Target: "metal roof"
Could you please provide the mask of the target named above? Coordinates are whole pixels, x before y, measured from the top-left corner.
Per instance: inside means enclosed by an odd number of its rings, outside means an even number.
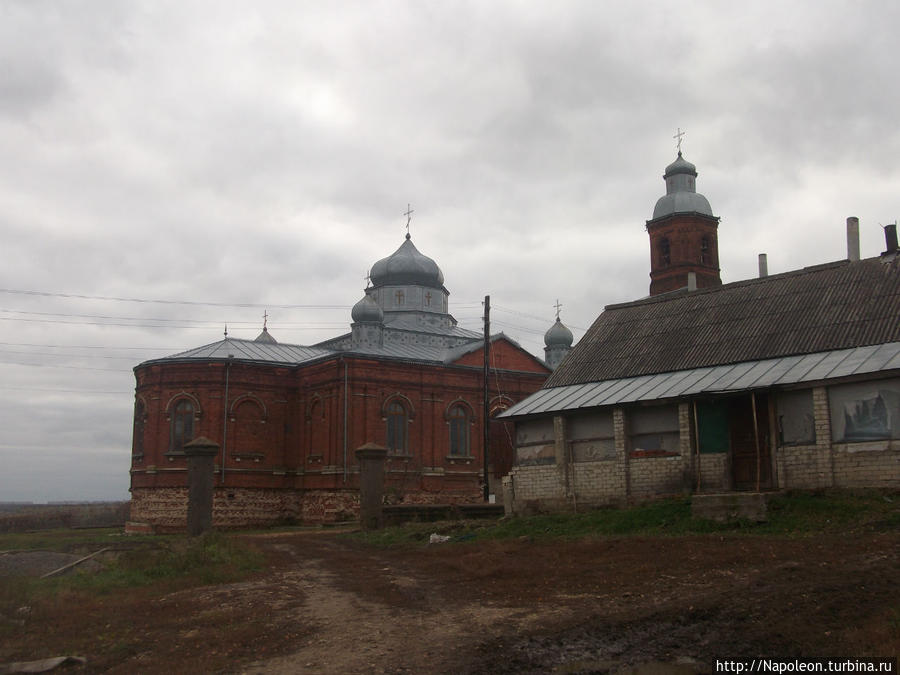
[[[668,373],[711,366],[759,361],[786,356],[820,353],[900,341],[900,256],[853,261],[841,261],[767,277],[736,282],[715,288],[665,294],[630,303],[607,307],[547,381],[547,388],[658,373]]]
[[[273,343],[231,338],[226,338],[221,341],[192,349],[169,356],[144,362],[142,365],[153,363],[183,360],[217,360],[232,357],[237,360],[289,365],[295,365],[331,355],[335,353],[333,350],[280,343]]]
[[[570,385],[542,389],[504,412],[500,417],[509,417],[574,410],[579,409],[716,393],[736,392],[882,372],[900,369],[900,341],[886,344],[724,365]]]

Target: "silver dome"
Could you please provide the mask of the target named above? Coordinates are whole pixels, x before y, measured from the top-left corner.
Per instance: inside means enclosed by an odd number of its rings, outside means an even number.
[[[354,323],[382,323],[384,318],[384,313],[372,297],[367,294],[354,305],[351,311],[351,317]]]
[[[376,262],[373,266],[370,273],[371,280],[374,286],[414,284],[436,288],[442,288],[444,281],[443,274],[435,261],[419,252],[416,248],[407,234],[406,241],[390,256]]]
[[[695,165],[685,160],[680,153],[674,162],[667,166],[664,176],[667,194],[659,199],[654,207],[653,219],[677,213],[699,213],[704,215],[713,216],[711,207],[707,199],[701,194],[696,192],[696,181],[697,173]]]
[[[544,340],[546,346],[551,347],[558,346],[571,347],[574,337],[571,331],[557,318],[553,326],[545,333]]]

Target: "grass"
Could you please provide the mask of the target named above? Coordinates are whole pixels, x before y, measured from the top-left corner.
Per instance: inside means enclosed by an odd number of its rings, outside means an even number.
[[[569,539],[609,536],[688,535],[712,533],[733,533],[743,535],[805,536],[823,532],[859,529],[894,530],[900,528],[900,495],[868,491],[853,492],[826,491],[815,493],[792,493],[774,496],[769,501],[768,521],[761,523],[742,521],[722,524],[692,517],[690,497],[660,500],[624,509],[599,509],[577,514],[570,513],[509,518],[498,521],[460,521],[437,523],[411,523],[374,532],[362,532],[349,535],[368,544],[380,547],[419,545],[433,533],[449,536],[453,542],[496,540],[523,538],[538,540]]]
[[[112,558],[106,560],[102,570],[94,573],[76,571],[70,574],[44,579],[29,577],[6,577],[0,585],[0,616],[13,616],[19,607],[56,604],[63,600],[78,603],[79,597],[87,605],[95,599],[124,589],[149,588],[165,592],[178,588],[233,582],[244,578],[263,567],[263,554],[242,540],[216,532],[196,538],[180,536],[149,538],[134,543],[129,537],[127,550],[114,552]],[[48,533],[42,532],[32,535],[33,540],[15,540],[21,548],[36,549],[71,550],[72,540],[59,532],[59,542],[65,542],[66,546],[46,546]],[[75,538],[77,546],[99,546],[103,538],[95,534],[93,538]]]
[[[63,528],[20,533],[6,533],[0,534],[0,551],[29,550],[50,550],[66,552],[77,550],[96,550],[124,540],[121,527],[82,530]],[[145,540],[152,537],[141,535],[129,535],[127,540],[131,542]]]

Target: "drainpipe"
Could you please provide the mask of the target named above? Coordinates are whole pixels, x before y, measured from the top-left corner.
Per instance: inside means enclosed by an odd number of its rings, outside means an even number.
[[[234,358],[234,354],[229,354],[226,364],[225,391],[224,397],[223,432],[221,471],[220,485],[224,485],[225,481],[225,468],[227,441],[228,404],[229,384],[229,380],[230,368]]]
[[[344,383],[343,428],[343,481],[346,485],[348,478],[348,390],[348,363],[341,357],[344,367]]]

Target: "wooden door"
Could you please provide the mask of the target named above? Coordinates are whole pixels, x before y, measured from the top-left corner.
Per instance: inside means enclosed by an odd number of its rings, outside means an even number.
[[[759,472],[759,488],[764,489],[771,487],[771,468],[768,415],[768,402],[766,394],[756,394],[756,434],[753,423],[754,417],[752,395],[735,397],[729,401],[729,419],[731,454],[732,483],[735,490],[755,490],[757,486],[757,472]]]

